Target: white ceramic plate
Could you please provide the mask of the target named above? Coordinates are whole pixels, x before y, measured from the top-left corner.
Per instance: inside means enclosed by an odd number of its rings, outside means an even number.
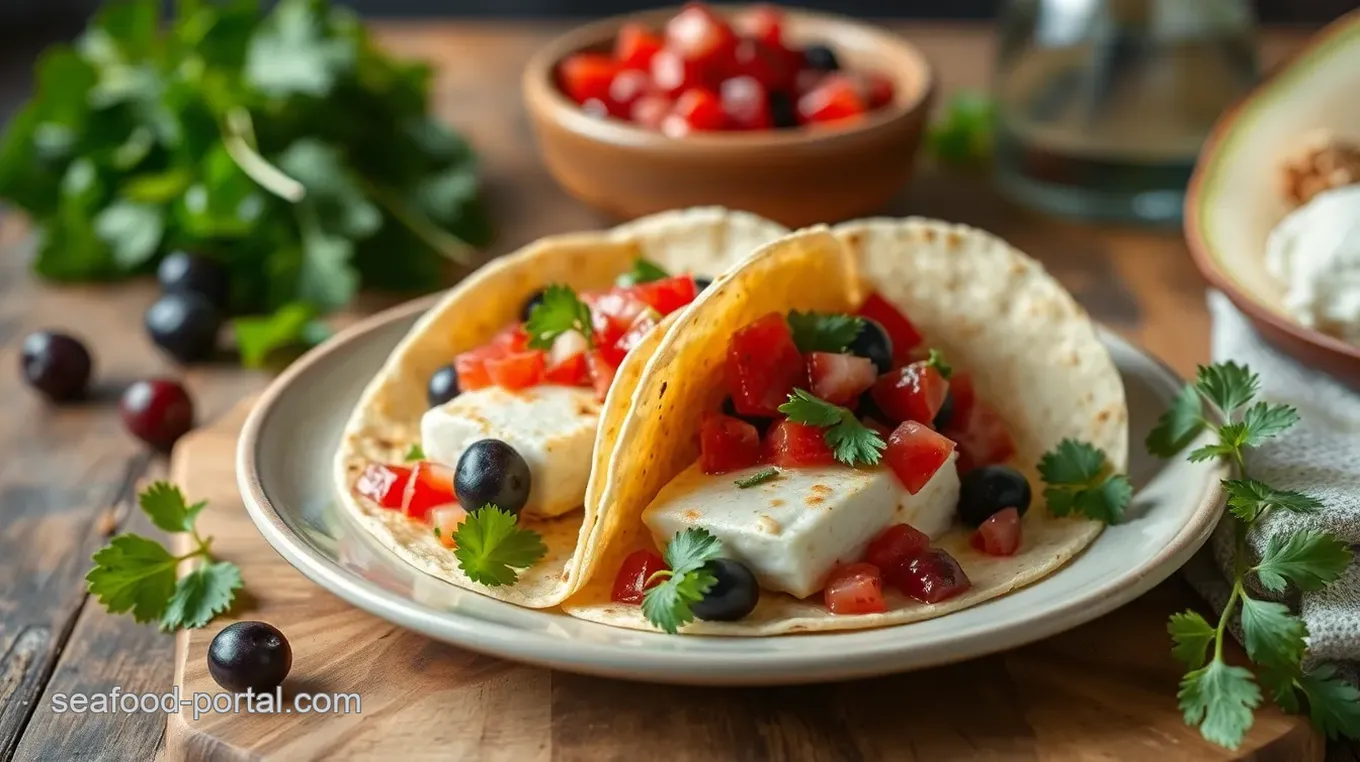
[[[767,684],[812,682],[875,675],[947,663],[1017,646],[1079,625],[1130,601],[1173,573],[1206,541],[1220,513],[1222,468],[1214,463],[1161,462],[1144,455],[1140,442],[1182,383],[1168,369],[1110,332],[1102,335],[1122,373],[1128,394],[1133,438],[1131,473],[1138,491],[1127,522],[1111,528],[1073,562],[1038,583],[1001,598],[939,619],[877,630],[758,638],[675,636],[629,631],[574,619],[558,612],[523,609],[459,588],[412,569],[342,517],[335,504],[329,464],[347,417],[366,383],[431,299],[380,314],[336,337],[297,362],[272,385],[246,423],[238,449],[238,481],[249,512],[266,540],[290,563],[313,581],[361,609],[436,639],[506,658],[578,672],[651,681],[700,684]]]

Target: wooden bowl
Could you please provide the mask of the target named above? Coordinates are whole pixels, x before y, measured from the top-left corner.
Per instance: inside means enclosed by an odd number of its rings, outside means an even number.
[[[819,40],[831,46],[847,70],[873,69],[893,78],[895,101],[849,125],[764,131],[701,133],[677,139],[618,120],[591,117],[559,90],[554,78],[555,65],[569,54],[587,49],[606,50],[623,22],[637,20],[659,29],[678,9],[674,8],[606,19],[577,28],[549,43],[532,58],[523,75],[523,94],[543,159],[554,178],[573,196],[613,215],[630,218],[669,209],[714,204],[749,211],[795,227],[868,215],[882,209],[909,179],[934,95],[935,77],[923,54],[905,40],[873,26],[838,16],[788,10],[784,35],[797,45]],[[723,14],[741,13],[741,8],[722,8]]]
[[[1266,339],[1305,362],[1351,380],[1360,381],[1360,346],[1302,325],[1282,308],[1283,287],[1265,268],[1266,237],[1289,210],[1281,195],[1279,178],[1282,158],[1307,132],[1323,127],[1343,138],[1360,141],[1360,12],[1353,12],[1320,31],[1289,63],[1283,66],[1219,121],[1201,153],[1187,194],[1184,218],[1187,240],[1195,262],[1208,281],[1223,292],[1248,316]]]

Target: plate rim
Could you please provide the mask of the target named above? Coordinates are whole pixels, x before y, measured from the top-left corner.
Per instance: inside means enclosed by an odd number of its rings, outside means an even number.
[[[930,650],[912,649],[909,639],[827,656],[810,666],[805,652],[774,649],[764,653],[623,648],[599,642],[576,640],[572,649],[561,649],[562,639],[448,610],[436,610],[339,568],[289,528],[261,483],[256,454],[262,433],[285,391],[314,367],[366,335],[432,306],[440,296],[434,293],[379,312],[349,326],[287,367],[260,395],[242,427],[236,450],[237,483],[247,512],[264,539],[286,561],[314,583],[363,611],[440,641],[509,660],[584,674],[654,682],[703,685],[775,685],[851,679],[938,666],[1023,646],[1091,621],[1137,598],[1181,568],[1208,539],[1217,524],[1225,493],[1219,481],[1231,472],[1225,463],[1207,476],[1193,513],[1162,550],[1099,587],[1092,588],[1060,605],[1008,621],[1004,627],[970,633]],[[1161,360],[1106,327],[1096,324],[1100,336],[1128,346],[1175,380],[1181,377]],[[772,636],[776,638],[831,639],[893,628]],[[638,638],[672,638],[665,634],[627,631]],[[694,635],[686,637],[722,640],[734,638]]]

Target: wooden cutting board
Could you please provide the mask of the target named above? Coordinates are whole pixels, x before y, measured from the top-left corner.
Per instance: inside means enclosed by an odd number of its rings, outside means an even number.
[[[175,450],[170,474],[192,499],[211,501],[198,523],[219,557],[240,565],[248,591],[231,615],[177,638],[175,681],[183,696],[223,693],[206,671],[206,650],[217,630],[238,619],[266,620],[283,630],[292,646],[295,661],[284,691],[357,693],[362,701],[360,714],[205,714],[196,720],[188,708],[169,717],[165,741],[169,760],[508,760],[852,760],[1094,760],[1264,759],[1294,762],[1323,759],[1323,742],[1303,719],[1263,708],[1242,748],[1232,753],[1206,743],[1181,720],[1174,694],[1181,670],[1170,657],[1165,622],[1169,613],[1199,604],[1176,578],[1110,615],[1075,630],[1019,649],[942,668],[847,683],[773,688],[727,689],[664,686],[580,676],[513,663],[436,642],[359,611],[308,581],[280,558],[257,533],[240,500],[234,476],[234,444],[249,407],[248,401],[224,419],[188,435]]]

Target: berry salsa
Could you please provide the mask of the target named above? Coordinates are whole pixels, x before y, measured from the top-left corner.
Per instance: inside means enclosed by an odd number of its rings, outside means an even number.
[[[556,67],[560,88],[586,111],[595,116],[621,119],[677,138],[698,131],[767,130],[849,121],[893,102],[893,81],[880,72],[843,70],[835,51],[823,44],[793,45],[785,36],[783,11],[771,5],[759,5],[729,21],[702,3],[689,3],[657,31],[635,21],[624,24],[614,41],[612,52],[580,52],[567,57]]]

